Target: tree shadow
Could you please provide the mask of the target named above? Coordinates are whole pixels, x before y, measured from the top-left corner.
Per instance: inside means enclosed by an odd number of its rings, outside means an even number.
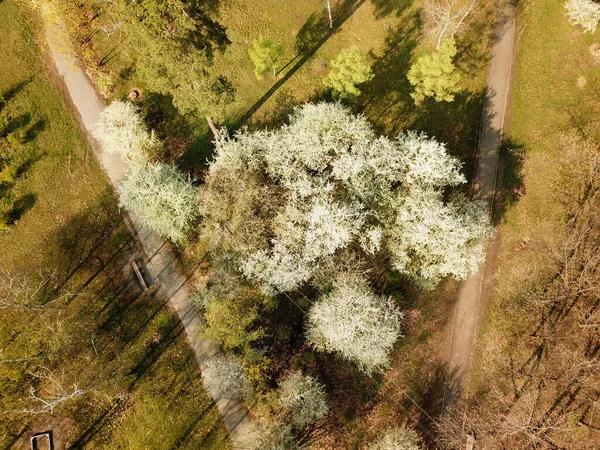
[[[412,5],[412,0],[372,0],[372,2],[375,7],[375,16],[377,19],[381,19],[395,13],[396,16],[400,16],[404,10]]]
[[[526,192],[522,170],[525,159],[525,148],[522,144],[516,143],[513,140],[509,139],[504,141],[501,150],[495,207],[492,211],[492,222],[498,225],[508,210],[514,206]]]
[[[16,179],[21,177],[31,170],[32,166],[39,161],[45,156],[45,153],[39,153],[35,154],[31,154],[27,155],[23,161],[19,164],[15,171]]]
[[[0,96],[4,99],[5,103],[9,101],[25,87],[33,80],[33,76],[30,76],[29,78],[18,83],[9,89]],[[2,109],[1,105],[0,105],[0,112]]]
[[[432,432],[434,438],[428,433],[423,436],[425,443],[432,448],[436,448],[434,439],[437,422],[437,418],[457,405],[461,400],[463,396],[463,390],[460,371],[456,368],[450,371],[447,364],[439,362],[433,369],[433,372],[429,379],[424,380],[421,386],[416,388],[423,393],[422,410],[418,420],[425,428]]]
[[[10,119],[7,125],[4,130],[4,135],[7,135],[16,131],[23,128],[27,127],[30,123],[32,119],[30,113],[25,113],[27,114],[22,114]]]
[[[7,214],[7,225],[13,225],[22,218],[22,216],[32,208],[35,204],[37,200],[37,196],[34,194],[26,194],[15,200],[13,204],[11,210]]]
[[[377,60],[371,67],[374,77],[365,87],[359,99],[357,109],[367,114],[378,131],[389,133],[396,132],[404,126],[414,107],[410,94],[412,88],[406,77],[410,64],[412,53],[417,44],[420,31],[421,23],[417,14],[412,14],[402,19],[401,23],[393,29],[389,29],[386,38],[386,46],[382,56],[370,55]]]
[[[29,142],[34,140],[38,135],[40,133],[46,128],[46,121],[43,119],[39,119],[41,120],[38,120],[33,124],[29,127],[25,134],[25,141],[23,142]]]
[[[427,134],[446,144],[449,154],[459,159],[463,164],[463,172],[469,181],[473,180],[476,168],[480,134],[482,127],[486,124],[473,118],[481,118],[484,105],[485,92],[474,92],[462,91],[456,94],[453,102],[437,102],[432,99],[427,99],[421,104],[413,121],[411,127]],[[483,119],[489,122],[490,116]]]
[[[115,240],[130,238],[128,234],[116,234],[118,230],[122,228],[122,220],[119,211],[115,204],[111,194],[108,190],[95,204],[75,216],[59,229],[52,241],[56,243],[50,250],[51,257],[56,271],[57,282],[56,289],[60,290],[74,279],[75,283],[69,287],[71,291],[77,292],[86,281],[79,278],[78,274],[84,275],[84,270],[93,269],[98,259],[102,261],[101,266],[107,266],[103,263],[111,258]]]

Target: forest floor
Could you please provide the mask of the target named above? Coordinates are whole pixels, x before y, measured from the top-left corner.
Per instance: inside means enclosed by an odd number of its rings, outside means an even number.
[[[70,104],[65,98],[62,83],[44,51],[43,39],[33,31],[43,29],[35,17],[14,0],[4,0],[0,5],[0,25],[3,35],[0,45],[0,94],[7,100],[0,113],[9,120],[10,127],[26,130],[25,141],[7,159],[17,175],[14,181],[0,183],[1,213],[9,213],[11,226],[0,234],[0,281],[4,290],[7,273],[33,286],[48,276],[43,293],[53,302],[48,308],[30,309],[26,306],[0,309],[0,448],[28,448],[29,435],[53,428],[57,445],[104,449],[159,449],[188,448],[225,449],[231,446],[218,411],[203,387],[200,370],[182,332],[181,323],[167,305],[155,296],[143,294],[128,262],[137,250],[122,219],[113,193],[77,124]],[[39,397],[51,397],[71,389],[75,383],[84,393],[46,413],[33,415],[9,411],[42,407],[41,403],[28,398],[30,386]]]

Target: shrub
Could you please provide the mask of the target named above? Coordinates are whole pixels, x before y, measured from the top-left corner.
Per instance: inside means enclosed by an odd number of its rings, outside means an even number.
[[[314,423],[326,415],[329,409],[326,401],[325,392],[326,387],[310,376],[306,376],[299,372],[293,372],[280,384],[279,391],[280,401],[283,407],[287,408],[291,413],[291,418],[293,423],[300,428],[303,428]]]
[[[402,316],[390,299],[379,297],[373,294],[364,279],[356,275],[342,274],[335,281],[333,291],[319,299],[309,310],[307,322],[307,338],[317,349],[338,352],[343,357],[357,364],[362,371],[368,373],[388,365],[388,356],[395,342],[401,334],[401,320]]]
[[[225,396],[233,398],[244,398],[248,391],[248,386],[243,366],[233,358],[219,355],[209,359],[202,369],[202,374],[203,382],[208,392],[215,398],[219,398]]]

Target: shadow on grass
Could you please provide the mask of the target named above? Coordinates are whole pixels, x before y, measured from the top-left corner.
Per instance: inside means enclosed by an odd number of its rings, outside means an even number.
[[[498,181],[495,206],[492,212],[492,219],[494,224],[499,224],[509,209],[513,207],[526,192],[525,190],[524,179],[522,172],[525,158],[525,150],[524,146],[509,139],[503,143],[501,150],[498,177]]]
[[[12,87],[7,90],[7,91],[0,95],[4,100],[4,102],[8,102],[25,87],[33,80],[33,76],[30,76],[29,78],[18,83]],[[3,104],[0,104],[0,112],[2,109]]]
[[[374,125],[380,132],[393,133],[403,128],[414,107],[410,94],[412,88],[406,76],[410,63],[412,53],[417,44],[421,25],[418,14],[412,14],[402,19],[399,25],[389,30],[386,39],[386,47],[381,56],[371,55],[376,60],[372,67],[374,78],[366,85],[361,94],[357,108],[368,115]]]
[[[53,241],[56,242],[56,246],[52,249],[53,259],[56,263],[57,276],[60,281],[56,287],[58,291],[66,286],[74,277],[85,269],[93,268],[97,257],[102,261],[110,259],[116,237],[115,233],[123,226],[119,210],[114,203],[111,193],[107,191],[94,205],[75,216],[59,230]],[[87,282],[76,277],[74,286],[69,288],[74,292]]]
[[[288,81],[319,49],[330,37],[334,35],[348,18],[363,4],[365,0],[346,0],[333,8],[333,14],[335,18],[333,28],[329,28],[328,21],[325,10],[312,14],[298,33],[299,37],[296,44],[299,54],[292,61],[297,60],[277,82],[237,121],[233,125],[234,130],[246,124],[253,114],[261,108],[264,103]],[[283,67],[288,67],[290,62]]]
[[[31,209],[35,204],[37,200],[37,196],[34,194],[26,194],[16,200],[13,204],[11,210],[7,214],[7,224],[12,225],[21,219],[23,215]]]

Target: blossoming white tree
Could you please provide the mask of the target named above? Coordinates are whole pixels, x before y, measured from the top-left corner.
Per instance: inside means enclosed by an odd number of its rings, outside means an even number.
[[[120,187],[120,205],[130,211],[134,212],[144,224],[154,229],[162,235],[176,242],[181,241],[189,230],[197,213],[197,191],[186,176],[173,167],[159,163],[153,164],[147,163],[135,168],[129,177]]]
[[[365,280],[358,276],[349,274],[341,274],[335,281],[333,291],[323,297],[314,304],[308,313],[307,328],[307,339],[320,350],[337,352],[347,359],[354,362],[366,373],[385,367],[388,362],[388,356],[395,342],[401,334],[401,320],[402,316],[390,299],[374,295]]]
[[[153,132],[149,131],[140,115],[137,107],[130,102],[114,101],[100,113],[100,118],[93,131],[93,135],[102,145],[105,151],[120,154],[133,165],[138,164],[146,160],[153,149],[160,145]]]
[[[212,204],[229,186],[216,182],[220,176],[228,185],[233,177],[223,177],[222,173],[233,172],[258,180],[253,184],[278,186],[272,191],[279,201],[264,201],[279,208],[269,211],[269,229],[258,229],[258,234],[269,237],[264,245],[246,246],[241,257],[241,267],[247,277],[259,282],[267,293],[291,291],[308,282],[327,268],[336,268],[339,255],[351,249],[371,255],[389,256],[397,270],[415,276],[425,285],[431,285],[445,275],[463,278],[483,257],[483,243],[491,230],[486,216],[478,206],[463,198],[449,201],[445,200],[447,187],[466,183],[458,161],[447,154],[444,145],[422,134],[409,132],[392,139],[378,136],[364,117],[353,115],[340,104],[305,104],[290,115],[290,123],[278,129],[253,132],[242,130],[233,137],[221,133],[216,140],[216,157],[210,166],[209,185],[203,192],[204,202]],[[232,211],[232,222],[223,217],[216,228],[226,229],[234,237],[239,229],[226,228],[235,220],[242,223]]]
[[[412,429],[401,429],[397,427],[393,427],[388,429],[369,446],[367,450],[420,450],[423,448],[420,444],[420,440],[417,434]]]
[[[246,395],[248,387],[247,381],[243,366],[233,358],[221,355],[212,357],[208,360],[203,368],[202,373],[203,383],[210,394],[215,398],[219,398],[223,396],[234,398],[241,398]]]
[[[326,399],[324,385],[320,383],[311,376],[304,375],[299,372],[293,372],[280,384],[279,391],[279,396],[281,404],[291,412],[291,419],[294,424],[300,428],[302,428],[314,423],[326,415],[329,409]]]
[[[594,2],[590,0],[567,0],[565,6],[570,22],[575,25],[580,25],[584,30],[584,32],[595,32],[597,26],[600,21],[600,4]]]

